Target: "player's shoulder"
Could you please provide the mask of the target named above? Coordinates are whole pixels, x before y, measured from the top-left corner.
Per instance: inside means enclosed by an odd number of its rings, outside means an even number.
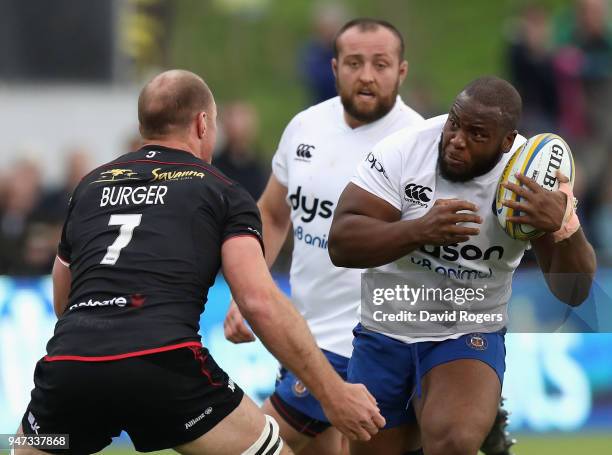
[[[82,177],[79,183],[76,187],[75,192],[81,187],[104,180],[107,173],[110,181],[115,179],[119,180],[124,177],[128,178],[133,171],[130,169],[124,169],[125,166],[119,166],[127,161],[129,154],[125,154],[99,165],[91,170]]]
[[[133,185],[166,184],[189,181],[190,185],[217,188],[222,188],[236,185],[236,183],[213,165],[204,161],[190,153],[185,151],[158,146],[152,146],[124,154],[98,166],[84,176],[77,187],[89,187],[93,184],[116,184],[121,183]]]
[[[309,125],[324,126],[329,124],[334,118],[341,118],[342,106],[339,95],[332,98],[311,106],[301,111],[294,116],[288,124],[288,128]]]
[[[378,143],[375,148],[379,153],[389,153],[388,150],[392,150],[402,154],[412,154],[416,151],[423,150],[427,148],[423,146],[431,143],[439,138],[444,124],[448,115],[445,114],[421,121],[413,125],[407,126],[391,134]],[[429,151],[425,150],[425,154]]]

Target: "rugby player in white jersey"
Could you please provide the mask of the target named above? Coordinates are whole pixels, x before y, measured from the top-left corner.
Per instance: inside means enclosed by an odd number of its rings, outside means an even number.
[[[378,271],[401,273],[403,282],[414,288],[437,285],[441,276],[489,276],[491,288],[504,290],[500,298],[487,301],[492,313],[502,314],[509,298],[512,275],[529,243],[510,238],[500,226],[492,207],[499,178],[512,152],[526,140],[515,131],[521,109],[520,96],[511,84],[499,78],[485,77],[473,81],[456,98],[447,116],[440,116],[394,134],[376,146],[371,157],[363,161],[338,202],[329,238],[329,251],[334,264],[341,267],[374,268]],[[421,330],[423,322],[418,319],[403,326],[401,331],[386,333],[358,325],[355,330],[354,348],[348,371],[348,380],[365,384],[375,397],[388,425],[367,443],[351,443],[351,453],[355,455],[381,453],[390,455],[403,453],[410,417],[405,405],[412,400],[419,424],[424,452],[430,455],[475,455],[494,421],[505,369],[504,322],[495,322],[479,325],[478,333],[430,334]],[[595,255],[574,214],[571,223],[564,223],[566,211],[574,209],[571,191],[546,191],[525,176],[518,176],[522,186],[508,184],[507,188],[520,196],[519,201],[508,201],[504,204],[520,212],[509,221],[529,224],[546,234],[531,243],[551,291],[568,305],[579,305],[588,294],[596,267]],[[557,274],[574,274],[570,286]],[[561,182],[568,182],[565,176],[556,174]]]
[[[400,32],[387,22],[370,19],[357,19],[349,22],[340,29],[335,40],[335,58],[331,61],[339,96],[311,107],[295,116],[285,129],[273,160],[273,171],[264,193],[258,203],[262,218],[266,260],[269,266],[273,264],[292,224],[294,244],[290,278],[293,303],[307,321],[317,343],[340,374],[345,375],[352,348],[352,330],[357,322],[357,311],[360,300],[360,270],[333,267],[327,251],[327,241],[333,213],[339,197],[360,162],[372,156],[368,154],[376,143],[395,131],[422,122],[422,117],[404,103],[397,92],[407,74],[408,64],[404,57],[404,43]],[[292,373],[282,368],[274,394],[262,406],[279,422],[283,439],[297,452],[313,441],[308,450],[319,455],[341,453],[341,434],[331,427],[318,402]],[[243,323],[238,309],[232,304],[225,323],[226,336],[233,342],[253,341],[253,335]],[[376,170],[379,164],[373,159],[370,165]]]

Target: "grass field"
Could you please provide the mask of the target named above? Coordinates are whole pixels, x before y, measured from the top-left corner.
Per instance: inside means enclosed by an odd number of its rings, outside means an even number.
[[[612,433],[608,435],[578,436],[553,436],[549,437],[541,436],[518,436],[519,442],[514,453],[516,455],[612,455]],[[118,446],[113,446],[101,453],[111,455],[125,455],[135,453],[133,450]],[[156,454],[171,454],[176,452],[170,451],[161,451],[152,453]]]

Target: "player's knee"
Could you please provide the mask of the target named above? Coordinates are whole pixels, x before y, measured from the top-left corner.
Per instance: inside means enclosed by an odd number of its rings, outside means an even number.
[[[283,443],[280,436],[278,424],[273,417],[266,415],[265,425],[258,439],[246,450],[241,455],[279,455],[287,452],[283,450]]]
[[[425,452],[429,455],[476,455],[482,441],[481,436],[474,431],[461,425],[458,425],[452,428],[448,428],[443,432],[435,432],[438,434],[424,437],[423,444],[425,448]]]

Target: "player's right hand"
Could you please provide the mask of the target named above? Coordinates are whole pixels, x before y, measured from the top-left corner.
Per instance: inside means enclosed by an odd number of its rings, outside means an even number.
[[[235,301],[232,298],[232,300],[224,321],[224,334],[226,339],[234,343],[242,343],[255,341],[255,336],[248,326],[247,326],[243,317]]]
[[[328,399],[321,403],[325,413],[331,424],[347,437],[352,440],[360,440],[367,441],[381,429],[385,426],[386,422],[379,409],[374,398],[363,384],[357,384],[343,383],[341,387]]]
[[[434,204],[427,214],[420,218],[423,240],[422,244],[429,245],[436,245],[441,246],[454,244],[468,241],[470,236],[477,235],[480,230],[476,227],[468,227],[461,224],[465,223],[482,224],[483,221],[481,217],[477,215],[478,209],[473,203],[464,200],[454,199],[437,199]]]

